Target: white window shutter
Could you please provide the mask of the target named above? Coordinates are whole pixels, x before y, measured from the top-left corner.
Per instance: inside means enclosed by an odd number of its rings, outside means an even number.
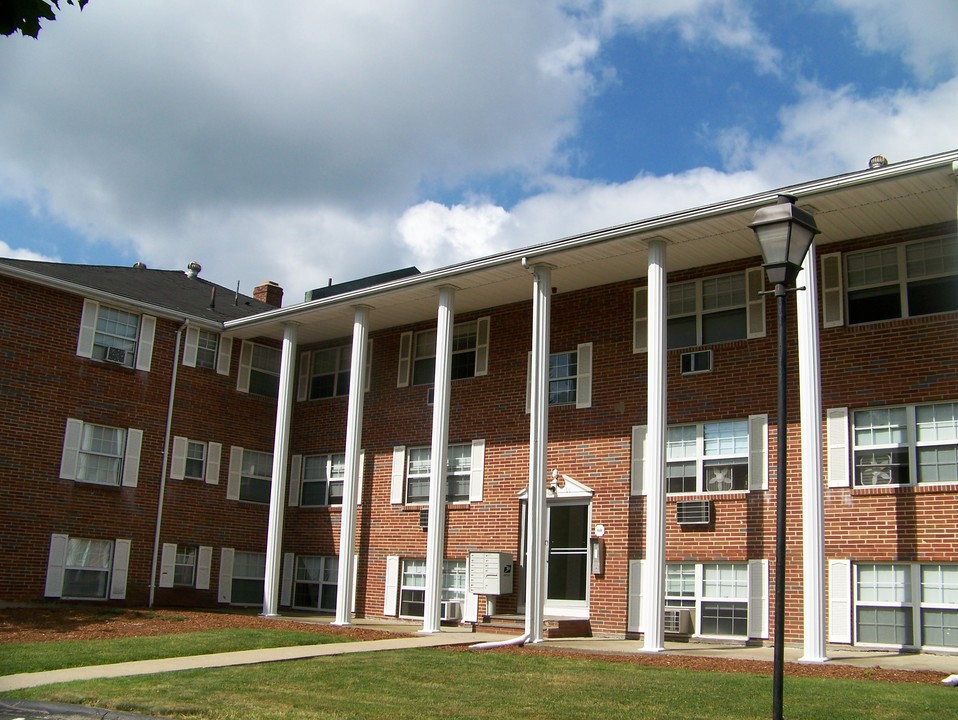
[[[227,604],[231,602],[231,588],[234,557],[234,549],[225,547],[221,549],[221,556],[218,580],[218,602]]]
[[[228,476],[227,492],[226,495],[228,500],[239,500],[241,477],[242,471],[243,447],[231,446]]]
[[[303,456],[300,454],[293,454],[290,459],[289,481],[288,502],[288,507],[295,507],[300,504],[301,494]]]
[[[83,422],[76,419],[67,419],[61,459],[61,463],[59,476],[61,479],[76,480],[80,447],[82,439]]]
[[[365,449],[360,449],[358,480],[356,490],[357,505],[361,505],[362,501],[365,460]]]
[[[244,340],[242,344],[241,350],[237,384],[237,389],[239,392],[248,393],[250,378],[253,349],[253,344]]]
[[[132,428],[127,430],[126,447],[123,463],[122,480],[122,486],[127,487],[136,487],[138,483],[138,474],[141,454],[141,450],[143,434],[142,430]]]
[[[199,546],[197,556],[196,579],[196,589],[204,590],[208,590],[210,586],[210,582],[212,559],[212,547],[208,546]]]
[[[846,559],[829,559],[828,564],[828,642],[852,644],[852,570],[851,561]]]
[[[848,439],[849,420],[847,408],[826,409],[826,426],[827,484],[828,488],[846,487],[850,486]]]
[[[128,569],[131,544],[131,540],[127,539],[116,539],[114,545],[113,566],[112,568],[109,599],[126,599]]]
[[[746,277],[747,302],[746,306],[747,324],[747,335],[748,339],[766,337],[766,314],[765,295],[761,294],[765,291],[765,270],[761,267],[747,269]]]
[[[768,418],[767,414],[751,415],[748,420],[749,442],[748,475],[749,491],[768,490]]]
[[[769,563],[767,559],[748,560],[748,634],[750,638],[768,639],[769,635]]]
[[[644,485],[644,465],[645,447],[647,432],[647,425],[632,426],[631,453],[631,495],[637,496],[647,494]]]
[[[183,358],[182,362],[184,366],[192,367],[196,367],[196,362],[198,347],[199,328],[193,326],[189,326],[186,331],[183,353]]]
[[[648,304],[648,287],[639,287],[634,290],[633,297],[633,353],[640,353],[647,352],[648,336],[648,312],[647,308]]]
[[[841,253],[824,254],[821,259],[822,297],[823,327],[827,328],[844,325],[844,297]]]
[[[532,390],[532,354],[530,350],[527,355],[526,391],[525,410],[526,414],[531,414]]]
[[[403,504],[405,495],[404,491],[405,479],[405,446],[395,446],[393,449],[390,492],[390,504]]]
[[[61,597],[62,593],[63,579],[68,541],[68,535],[53,533],[51,537],[48,560],[44,597]]]
[[[297,390],[297,401],[301,402],[307,400],[309,396],[309,392],[311,369],[311,352],[305,351],[300,353],[299,360]]]
[[[464,594],[462,621],[468,623],[474,623],[478,622],[478,595],[471,592],[467,583]],[[466,578],[470,577],[471,568],[470,567],[471,556],[467,554],[466,565]]]
[[[231,362],[232,346],[233,342],[232,338],[221,335],[219,339],[217,357],[216,372],[221,375],[229,375]]]
[[[185,472],[187,449],[188,442],[186,437],[180,436],[174,436],[172,447],[172,456],[170,468],[170,478],[177,480],[185,478]]]
[[[576,398],[576,408],[590,408],[592,405],[592,391],[593,343],[586,343],[584,344],[579,344],[577,350],[577,375]]]
[[[151,369],[152,357],[156,324],[156,318],[149,315],[142,315],[140,319],[141,323],[138,346],[137,344],[135,368],[148,373]]]
[[[413,338],[413,334],[410,330],[401,334],[400,341],[397,382],[397,387],[408,387],[410,380],[411,361]]]
[[[471,463],[469,493],[469,502],[481,502],[483,498],[484,461],[485,439],[475,439],[472,441],[471,454]]]
[[[222,444],[210,441],[207,445],[207,454],[205,476],[205,482],[208,484],[218,484],[222,452]]]
[[[289,607],[292,603],[292,598],[295,557],[293,553],[284,553],[283,558],[281,576],[281,582],[280,605]]]
[[[388,617],[397,615],[397,605],[399,582],[400,564],[400,560],[399,556],[386,556],[386,571],[384,597],[383,614]]]
[[[642,615],[643,596],[642,591],[642,579],[645,560],[631,559],[628,562],[628,592],[627,625],[627,632],[643,632]]]
[[[76,355],[81,357],[92,358],[95,331],[99,306],[97,302],[91,300],[85,299],[83,305],[77,344]]]
[[[486,316],[478,319],[477,324],[477,341],[475,371],[475,376],[485,376],[488,372],[489,349],[490,317]]]
[[[176,543],[163,543],[162,547],[160,565],[160,575],[158,585],[161,588],[172,588],[174,584],[175,563],[177,547]]]

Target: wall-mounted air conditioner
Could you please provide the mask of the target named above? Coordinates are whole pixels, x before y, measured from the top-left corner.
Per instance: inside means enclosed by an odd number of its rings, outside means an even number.
[[[692,635],[693,631],[692,610],[685,608],[666,608],[664,611],[664,632],[669,634],[688,635]]]
[[[682,353],[680,357],[680,369],[682,374],[685,375],[709,372],[713,369],[712,350],[701,350]]]
[[[108,362],[120,364],[126,364],[126,350],[122,348],[112,347],[106,347],[105,360]]]
[[[696,525],[708,525],[711,521],[711,501],[707,500],[699,501],[681,501],[676,504],[676,520],[678,524],[683,526]]]
[[[463,614],[463,606],[462,602],[456,601],[441,601],[441,620],[450,621],[461,621]]]

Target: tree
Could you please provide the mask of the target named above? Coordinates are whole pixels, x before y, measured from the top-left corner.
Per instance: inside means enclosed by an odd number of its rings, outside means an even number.
[[[60,9],[60,0],[1,0],[0,5],[0,34],[8,36],[20,31],[23,35],[36,38],[41,28],[40,23],[41,19],[52,21],[56,19],[56,14]],[[87,4],[88,0],[64,0],[67,5],[75,5],[81,9]]]

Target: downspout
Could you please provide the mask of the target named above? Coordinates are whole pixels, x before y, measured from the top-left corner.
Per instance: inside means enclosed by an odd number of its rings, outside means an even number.
[[[181,339],[183,331],[189,326],[190,322],[188,318],[176,331],[173,363],[172,367],[162,459],[157,511],[150,578],[148,607],[153,608],[156,583],[156,579],[164,502],[168,460],[178,367]]]

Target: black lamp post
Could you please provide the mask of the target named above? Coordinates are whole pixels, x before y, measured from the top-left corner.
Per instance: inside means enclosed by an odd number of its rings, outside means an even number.
[[[778,379],[776,544],[775,551],[775,584],[773,682],[773,720],[783,720],[784,629],[785,599],[786,493],[787,442],[786,433],[787,411],[786,374],[786,293],[792,290],[814,236],[819,231],[812,215],[794,205],[794,198],[779,195],[779,204],[758,209],[749,227],[755,232],[763,257],[763,265],[777,301]]]

